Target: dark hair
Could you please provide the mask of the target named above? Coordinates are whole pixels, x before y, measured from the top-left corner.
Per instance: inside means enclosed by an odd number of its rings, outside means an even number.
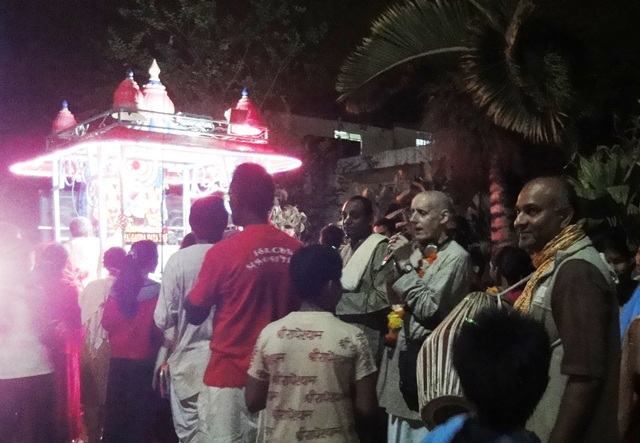
[[[504,277],[509,285],[513,285],[530,274],[535,270],[531,258],[527,252],[520,248],[513,246],[503,246],[498,252],[495,257],[494,262],[498,276]]]
[[[494,428],[507,430],[524,426],[547,387],[551,353],[549,337],[542,324],[531,317],[514,310],[496,307],[483,310],[472,319],[465,322],[454,340],[453,349],[453,365],[459,376],[462,388],[467,398],[476,405],[478,421]]]
[[[611,251],[619,254],[628,259],[634,255],[628,246],[626,234],[622,229],[616,228],[611,228],[597,235],[592,238],[593,246],[600,252]]]
[[[572,186],[567,177],[560,175],[548,176],[538,177],[531,180],[524,186],[527,186],[536,182],[544,183],[554,189],[556,193],[557,210],[562,209],[568,206],[573,209],[573,215],[571,222],[573,223],[580,218],[580,210],[578,197],[574,187]]]
[[[320,233],[320,243],[325,246],[331,247],[337,249],[342,245],[344,238],[344,231],[340,227],[330,224],[324,227],[323,227]]]
[[[188,247],[196,244],[197,242],[196,234],[194,232],[190,232],[184,236],[180,244],[179,250],[180,249],[184,249]]]
[[[243,163],[236,168],[233,174],[232,185],[235,200],[255,214],[262,216],[266,216],[273,206],[275,195],[275,183],[264,167],[254,163]]]
[[[103,255],[103,262],[104,268],[108,270],[109,273],[113,275],[119,271],[122,267],[125,258],[127,254],[123,248],[119,247],[112,247],[107,250]]]
[[[157,245],[153,241],[147,240],[143,240],[134,243],[125,258],[121,269],[111,289],[111,295],[115,297],[120,311],[126,318],[132,318],[136,315],[138,308],[138,302],[137,297],[145,282],[147,275],[148,267],[155,261],[157,264],[158,256]]]
[[[384,226],[388,229],[390,233],[396,233],[397,231],[396,226],[396,222],[393,220],[384,217],[374,221],[373,226]]]
[[[367,198],[363,196],[357,195],[351,197],[347,199],[345,203],[348,203],[356,201],[362,203],[364,210],[364,215],[368,217],[373,217],[374,213],[373,205],[370,199]]]
[[[289,271],[292,289],[296,295],[303,299],[313,300],[320,295],[324,286],[329,281],[340,280],[342,272],[342,261],[339,254],[336,250],[326,246],[318,244],[314,244],[302,248],[295,252],[291,258]]]
[[[193,231],[198,238],[205,240],[210,243],[214,243],[220,240],[225,229],[228,223],[228,214],[225,208],[223,199],[217,195],[209,195],[195,201],[191,206],[189,218],[189,223]]]
[[[39,246],[35,252],[35,256],[34,271],[38,279],[42,282],[59,278],[64,276],[64,271],[68,264],[69,254],[63,245],[56,243],[48,243]]]
[[[69,226],[70,232],[72,237],[85,237],[90,236],[93,232],[93,226],[90,220],[86,217],[76,217],[70,221]]]
[[[483,276],[485,271],[487,262],[485,256],[482,251],[481,247],[478,244],[473,246],[469,247],[468,251],[472,265],[473,269],[472,268],[473,273],[479,277]]]

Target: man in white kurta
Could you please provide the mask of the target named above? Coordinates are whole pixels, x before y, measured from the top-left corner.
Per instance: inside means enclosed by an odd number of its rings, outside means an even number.
[[[221,239],[227,224],[228,216],[221,198],[216,196],[209,196],[196,201],[192,206],[189,220],[196,237],[196,244],[180,250],[170,257],[164,269],[160,295],[154,314],[154,319],[157,326],[165,332],[165,337],[174,340],[175,344],[168,361],[170,376],[170,395],[172,412],[175,430],[181,442],[196,442],[198,419],[196,406],[199,392],[204,388],[203,376],[211,354],[209,346],[212,335],[212,323],[213,309],[206,321],[198,326],[190,324],[187,320],[183,304],[186,297],[196,280],[205,256],[213,244]]]

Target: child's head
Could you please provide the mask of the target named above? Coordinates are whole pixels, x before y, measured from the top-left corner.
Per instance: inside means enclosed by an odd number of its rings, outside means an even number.
[[[479,420],[492,427],[500,429],[509,429],[523,427],[535,408],[547,386],[551,352],[549,338],[542,324],[532,318],[513,310],[490,308],[479,313],[472,319],[467,319],[455,339],[453,347],[453,362],[466,397],[476,406]]]
[[[320,244],[330,247],[334,249],[339,249],[343,243],[344,237],[344,232],[340,227],[330,224],[322,228],[320,232]]]
[[[224,231],[228,223],[228,214],[225,207],[223,198],[217,195],[210,195],[194,201],[190,209],[189,222],[192,230],[196,237],[196,240],[202,240],[208,243],[216,243],[221,239]]]
[[[493,263],[495,267],[495,275],[496,283],[503,285],[506,284],[499,280],[505,279],[507,287],[513,285],[532,273],[535,269],[533,266],[531,258],[527,252],[517,247],[511,246],[505,246],[500,249],[496,255]]]
[[[113,276],[117,275],[121,268],[125,258],[127,254],[123,248],[119,247],[113,247],[104,252],[103,259],[103,265],[106,270]]]
[[[290,278],[293,291],[300,299],[317,305],[326,310],[333,311],[341,295],[341,286],[340,281],[342,270],[342,261],[337,251],[324,245],[314,244],[300,249],[293,254],[290,264]]]
[[[76,217],[70,221],[69,225],[70,233],[72,237],[86,237],[91,236],[93,231],[93,227],[91,221],[86,217]]]
[[[385,217],[375,220],[373,226],[373,232],[390,237],[397,232],[396,227],[396,223],[392,220]]]

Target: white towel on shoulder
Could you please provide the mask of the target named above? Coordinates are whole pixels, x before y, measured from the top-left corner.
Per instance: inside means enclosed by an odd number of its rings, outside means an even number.
[[[368,265],[375,249],[380,242],[389,240],[386,236],[379,234],[373,233],[357,248],[351,257],[343,268],[341,283],[344,291],[352,291],[357,288]]]

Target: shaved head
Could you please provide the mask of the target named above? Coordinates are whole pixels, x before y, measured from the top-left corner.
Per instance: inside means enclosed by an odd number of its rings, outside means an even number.
[[[447,236],[447,225],[453,216],[453,204],[451,199],[447,194],[437,191],[427,191],[417,194],[413,199],[411,205],[411,214],[410,221],[415,240],[417,240],[422,244],[434,243],[438,244],[445,240]]]
[[[569,207],[573,209],[575,219],[576,209],[577,211],[576,204],[577,197],[573,188],[569,182],[562,176],[549,176],[536,178],[526,183],[523,189],[528,188],[530,189],[537,188],[542,190],[554,201],[556,209],[563,209]]]
[[[527,183],[520,192],[516,204],[517,215],[514,222],[514,226],[519,236],[519,246],[531,254],[541,251],[544,247],[576,218],[575,205],[575,194],[569,183],[561,177],[541,177]]]
[[[454,209],[453,202],[450,196],[444,192],[438,191],[424,191],[416,195],[416,197],[421,196],[421,197],[429,200],[435,209],[440,210],[446,210],[453,214]]]

